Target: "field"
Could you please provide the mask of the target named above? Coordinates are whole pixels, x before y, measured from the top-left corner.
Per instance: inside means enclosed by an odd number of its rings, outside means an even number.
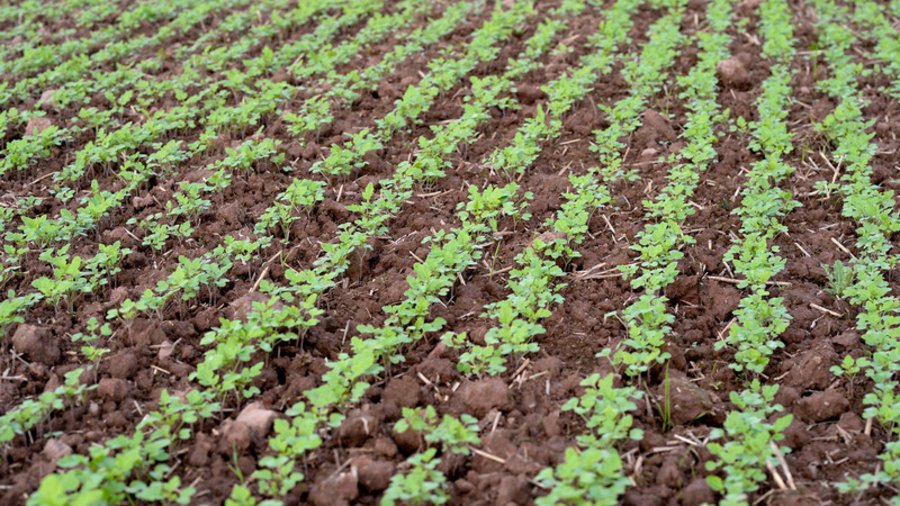
[[[0,505],[201,504],[253,505],[428,504],[503,505],[900,504],[900,140],[900,2],[868,0],[118,0],[0,0],[0,431]]]

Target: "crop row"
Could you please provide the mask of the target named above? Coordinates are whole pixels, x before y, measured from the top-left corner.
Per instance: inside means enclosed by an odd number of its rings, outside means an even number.
[[[865,70],[853,62],[850,50],[856,36],[842,22],[849,15],[848,9],[829,0],[818,0],[814,2],[819,19],[819,44],[832,75],[819,83],[820,89],[835,100],[837,107],[815,128],[825,135],[834,148],[828,157],[845,172],[838,183],[822,185],[825,191],[837,190],[843,198],[842,214],[857,224],[856,254],[851,263],[850,278],[839,295],[860,309],[855,322],[868,349],[862,357],[847,356],[835,372],[842,376],[853,376],[862,370],[872,382],[871,390],[862,400],[867,407],[862,415],[868,420],[880,422],[893,440],[887,443],[882,453],[880,470],[857,477],[850,477],[847,483],[838,485],[843,492],[861,492],[873,486],[896,486],[900,481],[900,444],[897,440],[900,415],[898,410],[896,373],[900,370],[900,316],[900,300],[891,291],[886,274],[898,264],[897,254],[891,254],[891,235],[900,231],[900,219],[894,211],[896,203],[894,192],[884,190],[872,181],[872,161],[877,147],[872,141],[874,134],[869,132],[873,123],[865,119],[863,113],[865,102],[856,82]],[[856,14],[871,13],[871,4],[861,4]],[[880,43],[875,52],[883,50]]]
[[[862,27],[870,33],[875,42],[875,48],[872,56],[882,64],[874,69],[879,72],[889,77],[885,91],[895,99],[900,98],[900,84],[896,78],[900,73],[900,35],[885,12],[885,6],[870,0],[861,0],[854,3],[853,13],[848,13],[857,25]],[[896,1],[892,5],[892,13],[895,17],[897,13]],[[844,65],[852,65],[851,61],[845,61]]]
[[[790,317],[781,297],[770,297],[769,282],[784,268],[785,260],[777,255],[777,246],[770,243],[774,237],[787,231],[780,219],[798,205],[789,192],[778,187],[795,171],[783,158],[792,151],[792,138],[786,121],[791,88],[794,37],[790,7],[782,2],[769,0],[759,5],[763,57],[771,61],[770,75],[761,85],[761,93],[757,100],[757,120],[750,125],[752,138],[749,148],[760,156],[746,175],[740,206],[732,212],[741,218],[739,233],[724,258],[742,278],[737,287],[751,292],[742,297],[735,312],[736,320],[722,341],[717,342],[717,348],[733,347],[736,351],[730,367],[747,375],[744,390],[730,392],[729,398],[734,407],[727,415],[723,428],[711,431],[708,447],[715,459],[707,463],[707,469],[721,471],[724,476],[710,475],[707,480],[713,489],[723,494],[722,504],[734,505],[747,504],[749,493],[754,492],[766,478],[766,468],[777,461],[777,454],[790,450],[775,446],[792,420],[792,415],[779,416],[784,407],[774,403],[778,385],[766,385],[755,376],[762,374],[773,352],[783,346],[778,336],[788,327]]]

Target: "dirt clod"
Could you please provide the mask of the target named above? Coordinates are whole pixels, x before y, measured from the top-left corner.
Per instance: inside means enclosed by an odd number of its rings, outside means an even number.
[[[802,418],[811,422],[819,422],[837,417],[849,408],[849,402],[845,393],[836,389],[826,390],[827,391],[816,392],[809,396],[800,399],[797,403],[797,414]]]
[[[718,399],[716,395],[696,385],[680,372],[672,372],[669,378],[669,402],[671,409],[671,422],[676,425],[687,424],[702,416],[711,414]],[[665,402],[664,384],[660,384],[657,390],[657,397],[661,402]]]
[[[314,486],[310,494],[310,500],[313,505],[318,506],[341,506],[350,504],[350,502],[357,498],[359,493],[357,473],[351,472],[344,472],[327,479]]]
[[[231,454],[233,451],[242,452],[250,447],[253,436],[248,426],[242,423],[239,423],[233,420],[225,420],[220,428],[220,432],[222,436],[220,443],[219,451],[225,454]]]
[[[359,484],[368,492],[375,493],[383,491],[387,488],[394,473],[395,466],[391,462],[380,460],[373,460],[366,456],[362,456],[354,460],[352,465],[357,468]]]
[[[49,366],[57,363],[61,357],[61,352],[57,343],[52,339],[50,329],[34,325],[26,324],[21,324],[16,330],[11,341],[14,349],[29,359]]]
[[[497,489],[497,497],[494,504],[497,506],[506,506],[511,504],[518,505],[527,503],[530,497],[528,480],[522,476],[503,476]]]
[[[25,131],[27,135],[34,135],[38,134],[42,132],[54,124],[52,122],[49,118],[35,116],[29,119],[28,123],[26,124]]]
[[[701,478],[696,478],[689,483],[682,491],[682,504],[685,506],[699,506],[703,504],[713,504],[715,501],[715,496],[713,492],[710,488],[705,479]]]
[[[253,402],[246,406],[237,417],[236,422],[245,425],[251,432],[260,437],[267,435],[278,413],[273,410],[264,408],[262,404],[258,402]]]
[[[114,401],[122,401],[128,394],[130,389],[127,381],[117,378],[104,378],[100,380],[98,387],[98,392],[100,396],[106,399]]]
[[[338,429],[338,436],[341,442],[350,447],[354,447],[362,445],[366,440],[378,431],[379,425],[379,420],[373,414],[359,410],[355,410],[348,415]]]
[[[636,146],[642,149],[652,148],[658,149],[661,143],[666,143],[675,141],[677,137],[675,131],[671,126],[668,119],[655,110],[646,110],[642,115],[642,126],[637,129],[634,134]]]
[[[47,440],[42,451],[43,455],[51,462],[55,464],[59,459],[72,453],[72,448],[67,444],[56,438],[52,438]]]
[[[512,404],[509,394],[508,388],[505,382],[498,378],[491,378],[468,383],[460,389],[460,394],[463,402],[468,409],[477,417],[482,417],[495,408],[506,410],[511,408]]]
[[[399,407],[413,407],[419,402],[420,396],[420,386],[418,382],[410,377],[405,376],[400,378],[392,380],[388,383],[382,394],[382,400],[395,403]]]
[[[122,379],[131,379],[137,371],[139,366],[139,361],[137,355],[132,351],[124,351],[114,355],[107,361],[108,365],[108,372],[112,377]]]
[[[730,58],[719,61],[716,67],[717,74],[721,82],[730,88],[739,89],[744,89],[748,88],[751,82],[749,73],[739,58],[735,57]]]
[[[788,368],[788,375],[785,379],[785,384],[807,389],[825,389],[833,380],[833,376],[829,369],[838,359],[837,354],[829,347],[823,346],[803,353],[794,360],[785,362],[783,366]]]

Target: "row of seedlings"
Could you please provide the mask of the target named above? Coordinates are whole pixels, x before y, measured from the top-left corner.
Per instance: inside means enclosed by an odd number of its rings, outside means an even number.
[[[772,354],[783,345],[778,336],[789,326],[790,316],[782,298],[770,296],[769,283],[786,265],[771,239],[788,231],[781,218],[800,204],[792,199],[791,193],[779,187],[795,170],[782,159],[792,150],[792,138],[787,121],[793,72],[790,66],[794,55],[794,39],[791,9],[783,2],[769,0],[758,5],[763,56],[772,62],[769,76],[761,85],[761,94],[757,100],[757,120],[751,124],[750,148],[760,156],[746,175],[740,206],[733,211],[741,220],[740,228],[724,258],[741,278],[737,288],[747,290],[734,313],[736,318],[723,339],[716,343],[716,349],[735,349],[734,359],[729,367],[746,375],[745,388],[730,393],[729,398],[734,407],[728,413],[722,429],[715,429],[710,434],[711,441],[707,447],[715,458],[706,464],[708,470],[722,472],[706,477],[713,490],[723,495],[721,504],[736,505],[747,504],[749,494],[755,492],[766,479],[766,469],[790,448],[776,446],[792,419],[790,414],[780,415],[784,408],[773,401],[779,385],[762,383],[758,376],[763,374]]]
[[[872,161],[877,150],[871,127],[873,122],[865,118],[863,110],[866,104],[857,82],[864,72],[863,67],[854,63],[850,51],[856,36],[843,22],[850,14],[847,8],[828,0],[816,0],[820,46],[832,77],[819,83],[819,87],[837,102],[835,110],[815,127],[825,135],[834,148],[829,157],[844,173],[839,183],[833,185],[843,198],[842,214],[857,224],[856,254],[851,262],[852,279],[841,295],[860,309],[855,322],[868,349],[863,357],[846,356],[841,366],[833,369],[840,375],[849,374],[863,370],[872,383],[871,391],[862,399],[866,407],[863,417],[870,421],[877,421],[893,440],[888,442],[879,456],[881,462],[876,471],[857,477],[848,477],[847,483],[838,484],[839,491],[859,493],[876,486],[897,486],[900,482],[900,449],[897,408],[898,383],[895,376],[900,367],[900,319],[900,299],[892,292],[887,275],[898,263],[897,255],[892,253],[891,236],[900,231],[900,219],[895,212],[896,198],[893,191],[882,189],[872,181]],[[858,4],[856,8],[867,14],[871,5]]]
[[[884,91],[895,99],[900,98],[900,83],[897,78],[900,73],[900,35],[885,11],[885,5],[871,0],[861,0],[854,2],[853,13],[848,13],[856,24],[868,31],[875,42],[873,55],[880,65],[875,67],[876,71],[885,75],[889,78]],[[891,14],[897,15],[896,7]]]
[[[568,401],[562,409],[576,414],[585,421],[586,432],[576,437],[576,446],[567,448],[563,461],[558,466],[542,470],[535,479],[549,493],[535,501],[541,505],[564,504],[617,504],[621,495],[632,482],[624,475],[624,465],[615,446],[626,440],[642,438],[641,430],[634,427],[631,412],[636,409],[635,399],[640,395],[634,387],[616,387],[615,376],[595,373],[582,380],[583,394]],[[574,185],[582,202],[585,195],[596,195],[602,190],[606,204],[609,200],[608,190],[599,181],[613,179],[621,166],[619,138],[636,128],[643,102],[658,89],[674,59],[676,49],[684,40],[679,31],[684,12],[684,3],[669,4],[671,11],[651,27],[651,37],[641,53],[641,58],[624,71],[632,93],[605,110],[610,113],[611,125],[605,130],[595,132],[597,143],[594,149],[603,156],[604,166],[590,169],[583,185]],[[567,234],[566,238],[556,240],[570,249],[585,236],[591,209],[587,209],[577,200],[570,200],[564,206],[555,224],[564,223],[564,227],[555,226],[553,230]],[[567,257],[578,253],[570,250],[561,252]],[[548,267],[555,266],[555,259],[551,257]],[[543,317],[549,316],[550,310],[545,307]],[[577,240],[570,245],[566,243],[572,238]],[[563,287],[557,284],[554,293]],[[573,230],[572,221],[578,224]]]
[[[32,47],[40,44],[50,31],[50,40],[57,41],[76,35],[81,30],[88,31],[105,24],[112,24],[122,11],[120,3],[97,0],[74,0],[53,3],[49,5],[42,2],[31,0],[0,6],[0,22],[9,25],[0,32],[0,40],[9,42],[13,40],[21,41],[21,45],[9,43],[0,48],[0,59],[11,60],[21,47]],[[73,20],[75,26],[67,27],[59,26],[61,20]]]

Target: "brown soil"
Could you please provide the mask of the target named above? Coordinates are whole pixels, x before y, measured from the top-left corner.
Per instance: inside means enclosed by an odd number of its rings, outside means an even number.
[[[403,407],[434,405],[440,413],[477,416],[482,430],[481,454],[444,458],[441,467],[451,485],[452,504],[530,504],[544,492],[531,480],[540,469],[557,463],[584,427],[580,419],[560,410],[587,374],[613,371],[596,353],[619,342],[626,334],[619,320],[605,315],[625,307],[637,295],[621,276],[583,277],[577,273],[604,263],[608,269],[630,262],[634,253],[627,248],[644,225],[642,199],[653,198],[664,185],[667,165],[656,160],[681,148],[685,109],[671,78],[642,115],[642,125],[627,141],[626,167],[638,169],[640,180],[613,186],[614,203],[590,219],[590,235],[579,248],[582,256],[566,265],[564,301],[545,322],[539,354],[514,361],[506,374],[490,379],[465,378],[456,371],[456,353],[432,338],[405,350],[406,360],[378,379],[321,447],[301,463],[306,479],[287,499],[288,504],[332,504],[339,498],[354,504],[376,504],[401,462],[420,447],[419,440],[392,431]],[[841,216],[841,200],[813,195],[815,183],[835,175],[819,154],[831,149],[813,128],[835,105],[815,87],[826,71],[803,55],[796,59],[790,119],[796,149],[787,159],[797,172],[784,184],[803,205],[784,219],[789,231],[775,240],[787,264],[773,293],[784,298],[793,320],[764,376],[781,387],[777,399],[795,419],[784,442],[797,491],[782,490],[771,480],[751,499],[778,504],[877,504],[891,492],[884,488],[854,497],[837,494],[834,483],[875,470],[890,433],[877,425],[866,433],[862,399],[871,386],[864,378],[851,383],[828,372],[845,354],[864,354],[855,323],[858,309],[829,295],[823,265],[848,259],[856,237],[854,226]],[[467,197],[466,184],[507,183],[483,164],[484,156],[511,139],[517,127],[546,99],[539,88],[575,65],[602,16],[590,8],[561,36],[573,51],[549,55],[517,84],[518,111],[493,111],[476,141],[455,153],[447,177],[419,189],[391,223],[388,235],[371,240],[372,249],[319,303],[326,313],[301,343],[280,345],[269,357],[256,383],[262,393],[249,405],[228,404],[226,414],[197,424],[193,441],[172,448],[172,462],[184,483],[197,483],[196,503],[222,503],[242,474],[252,473],[265,449],[271,422],[318,383],[330,360],[346,349],[357,325],[383,322],[383,307],[401,300],[414,264],[429,251],[422,241],[431,231],[456,226],[455,205]],[[99,385],[81,402],[71,403],[4,448],[0,465],[0,504],[21,504],[62,456],[132,431],[164,389],[183,390],[192,386],[187,379],[205,350],[199,339],[223,317],[239,317],[259,295],[252,289],[262,273],[275,284],[286,284],[285,267],[308,268],[351,215],[345,206],[356,201],[367,183],[390,175],[397,164],[415,154],[417,138],[435,124],[460,116],[468,82],[441,96],[422,121],[367,158],[366,169],[329,181],[324,202],[293,227],[289,245],[275,244],[258,259],[234,267],[224,288],[205,290],[190,304],[173,303],[116,331],[106,344],[112,350],[91,380]],[[728,368],[732,352],[713,349],[743,294],[734,284],[710,278],[732,277],[722,259],[740,222],[732,213],[748,167],[755,159],[745,135],[721,125],[717,161],[708,168],[693,198],[697,212],[683,226],[697,241],[686,248],[678,279],[665,291],[676,320],[669,338],[670,363],[653,370],[639,387],[649,394],[634,416],[645,437],[619,448],[633,482],[621,502],[634,505],[697,504],[716,501],[704,480],[711,455],[703,444],[732,407],[727,394],[741,388],[744,379]],[[191,239],[170,244],[163,255],[141,246],[126,227],[126,220],[162,211],[180,181],[200,177],[199,170],[243,137],[222,138],[222,147],[177,168],[171,176],[152,180],[90,234],[71,245],[73,254],[92,255],[98,245],[119,240],[133,251],[109,287],[58,308],[44,302],[27,311],[25,323],[8,329],[0,362],[0,413],[60,384],[64,374],[84,363],[70,336],[129,296],[134,299],[170,272],[180,256],[197,257],[217,246],[226,234],[249,234],[255,220],[294,177],[320,178],[308,169],[348,134],[374,125],[409,85],[416,83],[441,48],[464,40],[488,15],[471,17],[440,44],[419,53],[350,106],[336,111],[333,124],[300,146],[274,117],[263,132],[284,142],[290,175],[271,165],[238,177],[197,221]],[[480,315],[484,306],[506,296],[507,267],[560,206],[569,176],[596,165],[591,132],[608,124],[598,105],[609,105],[629,94],[618,63],[565,118],[562,136],[550,142],[518,183],[534,193],[531,222],[501,222],[505,234],[482,265],[470,270],[430,315],[447,319],[446,329],[482,338],[491,322]],[[735,14],[749,19],[746,30],[732,29],[732,62],[721,67],[720,106],[750,121],[755,119],[755,100],[770,69],[753,37],[758,19],[747,1]],[[873,164],[877,184],[898,191],[898,102],[882,93],[888,77],[874,74],[860,81],[879,148]],[[65,166],[87,137],[55,150],[53,156],[25,173],[0,179],[0,198],[5,204],[27,195],[49,196],[48,186],[30,183]],[[0,288],[28,292],[34,279],[50,271],[34,254],[23,260],[23,274]],[[495,62],[479,66],[472,75],[497,74],[534,31],[532,26],[511,39]],[[808,48],[817,37],[809,10],[800,4],[795,8],[797,48]],[[640,8],[627,52],[637,53],[659,11]],[[396,42],[388,37],[337,70],[344,72],[370,64]],[[702,28],[706,2],[691,2],[682,29],[689,34]],[[658,403],[666,370],[672,394],[672,426],[664,426]],[[686,47],[676,60],[672,74],[686,73],[696,61],[697,47]],[[54,215],[73,206],[49,201],[28,213]],[[121,185],[112,171],[92,174],[110,192]],[[71,109],[47,115],[59,125],[76,112]],[[277,42],[291,41],[315,28],[304,25]],[[900,294],[900,268],[888,277],[896,294]],[[200,132],[196,128],[176,137],[191,142]],[[559,4],[558,0],[538,1],[541,12]],[[362,26],[355,25],[336,37],[344,41]],[[279,262],[265,262],[282,248]],[[2,143],[24,134],[14,131]]]

